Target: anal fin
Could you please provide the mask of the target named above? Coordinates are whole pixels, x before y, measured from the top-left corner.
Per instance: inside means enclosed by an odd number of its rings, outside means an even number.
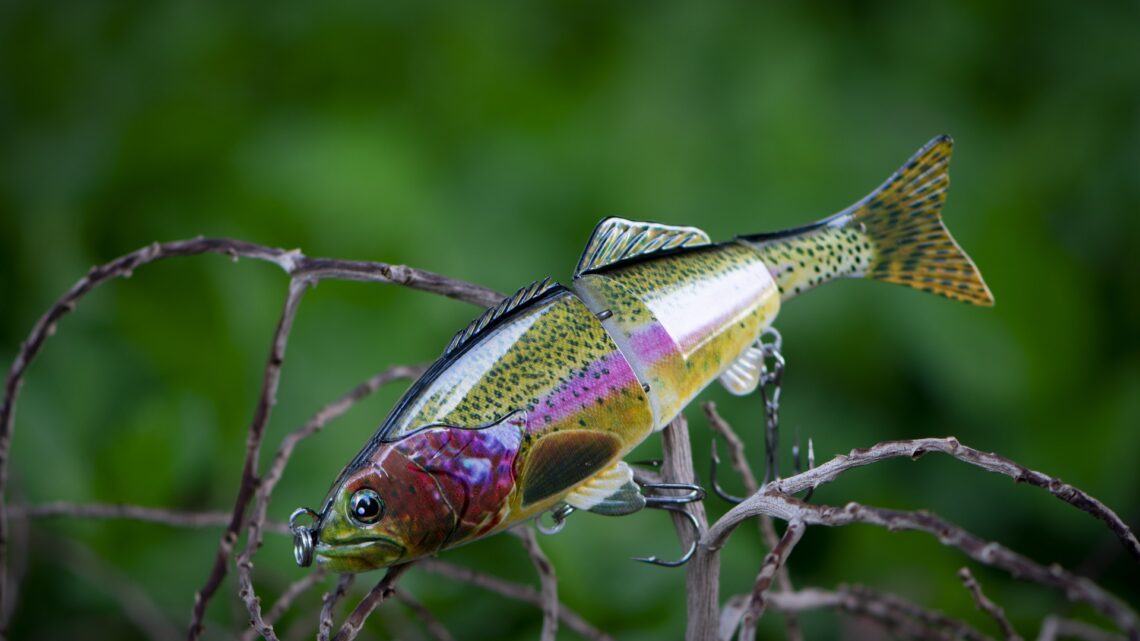
[[[764,353],[762,349],[754,345],[747,348],[743,354],[735,361],[720,375],[719,380],[730,393],[740,396],[746,395],[752,392],[758,387],[763,373]]]
[[[564,498],[564,502],[576,508],[604,515],[615,516],[633,513],[645,507],[646,501],[633,479],[632,468],[622,460],[618,462],[592,477]]]

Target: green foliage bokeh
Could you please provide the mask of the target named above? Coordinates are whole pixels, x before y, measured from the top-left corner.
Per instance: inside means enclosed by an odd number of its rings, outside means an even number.
[[[946,221],[980,267],[998,300],[988,311],[877,283],[841,282],[786,305],[777,323],[785,338],[784,442],[811,437],[819,460],[885,439],[947,435],[1061,477],[1101,498],[1134,525],[1140,522],[1140,251],[1140,10],[1134,2],[744,3],[418,3],[12,2],[0,6],[0,356],[8,364],[37,316],[89,267],[151,242],[203,235],[229,236],[324,256],[405,263],[507,291],[548,274],[565,281],[594,223],[606,214],[701,226],[715,239],[803,224],[844,207],[874,187],[929,138],[945,131],[957,139]],[[203,510],[229,510],[285,278],[272,266],[211,256],[160,263],[96,292],[65,320],[30,372],[15,424],[11,496],[30,501],[115,501]],[[79,567],[66,541],[77,541],[147,592],[180,631],[188,619],[194,591],[205,579],[220,532],[54,519],[33,524],[29,544],[14,550],[29,566],[12,632],[16,638],[131,638],[139,636],[102,581]],[[1045,563],[1056,561],[1094,577],[1137,604],[1137,568],[1102,525],[1034,489],[934,456],[855,471],[813,499],[934,511]],[[428,361],[478,309],[396,287],[329,282],[307,295],[291,342],[267,448],[323,404],[388,364]],[[684,573],[630,563],[628,556],[674,552],[672,529],[665,515],[648,513],[619,519],[578,515],[562,534],[542,540],[557,569],[563,601],[619,639],[679,638],[684,624]],[[954,573],[967,559],[923,535],[852,527],[809,530],[790,565],[797,586],[869,583],[998,631],[977,613]],[[401,390],[390,387],[302,446],[276,494],[274,519],[321,499],[334,475],[377,425]],[[539,611],[431,575],[412,573],[405,584],[461,639],[535,639]],[[1048,611],[1067,611],[1061,595],[970,565],[1026,637]],[[447,553],[444,558],[522,581],[534,581],[525,556],[508,536]],[[765,551],[754,530],[744,527],[725,551],[724,595],[748,590]],[[300,575],[285,539],[272,536],[256,560],[256,577],[266,597]],[[230,578],[208,612],[209,638],[225,638],[245,621]],[[706,392],[761,454],[759,404]],[[409,615],[392,603],[374,615],[367,632],[380,638],[422,635]],[[804,618],[809,638],[831,638],[842,620],[822,612]],[[709,437],[698,411],[689,412],[703,475]],[[285,623],[312,626],[316,592]],[[779,615],[769,615],[761,632],[779,639]]]

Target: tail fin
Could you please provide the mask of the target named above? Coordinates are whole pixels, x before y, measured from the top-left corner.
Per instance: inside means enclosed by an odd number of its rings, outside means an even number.
[[[785,300],[836,277],[862,277],[897,283],[973,304],[991,306],[994,301],[977,268],[948,232],[941,219],[941,210],[949,183],[948,169],[953,143],[949,136],[941,136],[928,143],[881,186],[859,202],[831,217],[808,226],[776,233],[740,237],[759,252],[773,275]]]

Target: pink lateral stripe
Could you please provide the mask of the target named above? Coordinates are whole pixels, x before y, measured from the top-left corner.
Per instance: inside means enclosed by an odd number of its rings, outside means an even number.
[[[631,345],[638,359],[647,364],[652,364],[678,353],[679,349],[673,338],[662,324],[654,322],[635,331],[631,337]]]
[[[636,377],[623,356],[615,351],[587,367],[585,377],[576,376],[561,390],[552,390],[539,399],[535,409],[528,417],[527,431],[531,432],[543,429],[548,424],[564,419],[585,407],[589,407],[620,389],[637,383]]]

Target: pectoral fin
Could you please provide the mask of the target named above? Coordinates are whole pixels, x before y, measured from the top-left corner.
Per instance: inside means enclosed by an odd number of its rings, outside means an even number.
[[[610,466],[613,459],[619,452],[621,445],[620,438],[610,433],[588,430],[565,430],[542,437],[528,454],[521,478],[524,505],[537,502],[572,488]]]

